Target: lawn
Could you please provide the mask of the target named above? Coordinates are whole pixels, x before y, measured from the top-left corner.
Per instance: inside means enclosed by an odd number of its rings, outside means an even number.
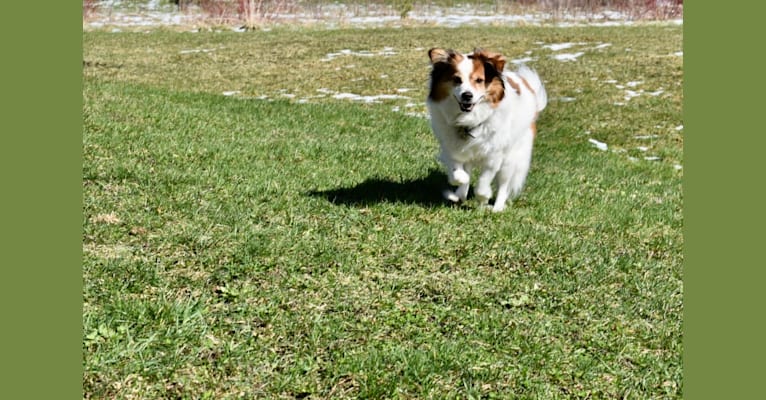
[[[682,27],[662,24],[627,27],[546,28],[540,27],[337,29],[282,28],[249,32],[87,32],[83,34],[83,167],[84,393],[86,398],[300,398],[498,398],[562,399],[575,398],[682,398],[682,179],[683,175],[682,66]],[[491,214],[471,201],[462,206],[447,205],[439,195],[447,181],[436,160],[437,146],[424,115],[428,68],[427,49],[438,45],[467,51],[478,45],[506,54],[510,60],[524,59],[542,75],[551,101],[541,116],[528,186],[503,214]]]

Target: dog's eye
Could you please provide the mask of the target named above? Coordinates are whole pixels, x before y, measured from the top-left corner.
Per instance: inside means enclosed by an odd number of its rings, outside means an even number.
[[[462,83],[462,79],[458,76],[454,76],[456,77],[453,77],[453,82],[456,84],[460,84]]]
[[[484,79],[482,78],[476,78],[475,82],[479,84],[484,83]]]

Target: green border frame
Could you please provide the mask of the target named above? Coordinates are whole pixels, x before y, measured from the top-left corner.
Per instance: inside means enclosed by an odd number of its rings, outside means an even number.
[[[684,399],[752,399],[764,397],[760,386],[764,368],[763,323],[763,286],[766,276],[759,251],[763,243],[764,216],[761,192],[763,187],[762,168],[764,134],[760,123],[754,123],[753,118],[763,115],[763,63],[758,61],[762,49],[757,40],[763,37],[764,4],[755,3],[723,4],[712,2],[691,1],[685,4],[684,33],[684,260]]]
[[[0,155],[3,187],[2,228],[2,285],[3,335],[2,357],[3,361],[2,390],[4,398],[49,399],[82,398],[82,161],[82,45],[81,4],[70,2],[31,2],[11,1],[3,6],[4,21],[0,28],[3,45],[3,128]]]

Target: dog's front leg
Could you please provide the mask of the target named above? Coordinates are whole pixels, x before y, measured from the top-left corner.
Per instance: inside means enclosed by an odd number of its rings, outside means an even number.
[[[451,201],[455,202],[462,201],[466,201],[470,185],[470,166],[455,161],[444,157],[443,163],[444,162],[447,173],[448,181],[450,185],[457,186],[456,192],[451,192],[445,193],[445,197]]]
[[[458,163],[453,161],[449,161],[444,164],[447,170],[447,180],[451,186],[456,186],[467,185],[471,180],[471,175],[465,169],[464,163]]]
[[[478,178],[477,183],[475,189],[475,194],[480,204],[484,205],[488,204],[489,199],[491,199],[493,194],[491,185],[494,178],[497,172],[497,168],[489,168],[485,167],[481,172]]]
[[[470,180],[470,173],[466,171],[465,164],[456,160],[452,157],[451,157],[447,151],[443,150],[440,156],[440,159],[445,168],[450,185],[457,186],[468,184]]]
[[[451,185],[456,186],[468,185],[470,181],[470,174],[466,170],[463,164],[457,163],[447,167],[448,171],[448,180]]]
[[[464,175],[464,182],[459,184],[455,192],[460,201],[465,201],[467,198],[470,185],[470,174],[471,170],[470,165],[465,164],[467,165],[463,165],[463,169],[461,171]]]

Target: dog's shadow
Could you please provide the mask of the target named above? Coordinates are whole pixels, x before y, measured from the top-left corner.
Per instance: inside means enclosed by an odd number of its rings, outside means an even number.
[[[367,206],[382,203],[393,203],[416,204],[428,207],[451,204],[443,198],[442,192],[448,188],[445,175],[440,171],[435,169],[430,171],[428,175],[417,179],[398,182],[390,179],[384,179],[375,177],[353,186],[319,191],[311,191],[307,195],[324,198],[334,204],[352,206]]]

